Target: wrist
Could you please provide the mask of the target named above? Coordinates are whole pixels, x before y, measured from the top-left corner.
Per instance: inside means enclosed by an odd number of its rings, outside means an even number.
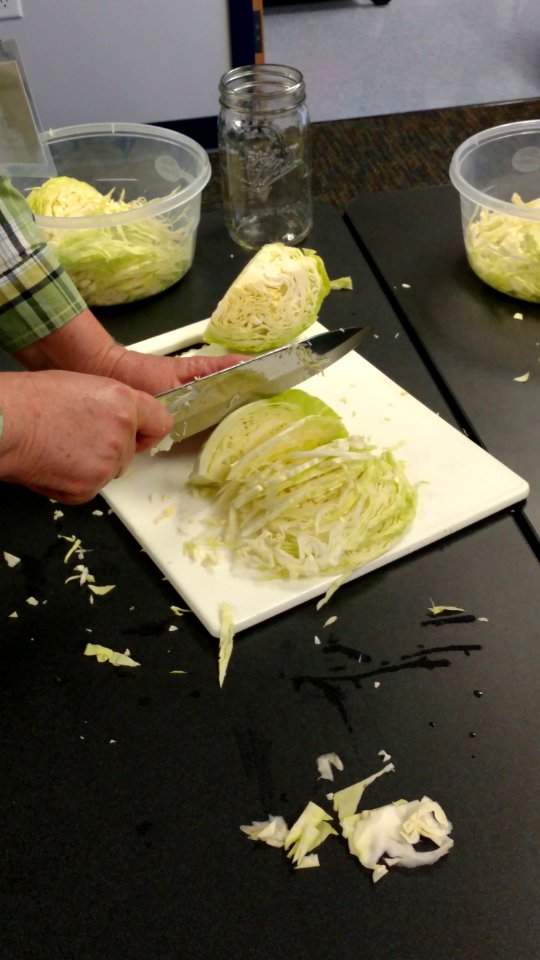
[[[32,345],[15,353],[16,358],[24,364],[29,370],[62,369],[75,372],[111,376],[110,370],[114,367],[118,355],[124,350],[106,331],[89,309],[86,309],[61,327]]]
[[[1,419],[0,440],[0,479],[9,481],[17,480],[26,459],[26,452],[32,443],[40,417],[38,392],[32,375],[27,371],[13,373],[2,373],[0,380],[0,415]]]

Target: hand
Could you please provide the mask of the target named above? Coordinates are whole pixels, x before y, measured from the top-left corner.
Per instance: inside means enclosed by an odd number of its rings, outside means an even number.
[[[145,393],[109,378],[63,371],[46,371],[2,374],[0,406],[3,414],[3,430],[0,440],[0,479],[19,483],[41,494],[68,504],[80,504],[93,498],[106,483],[122,474],[128,466],[135,452],[147,450],[158,444],[172,428],[172,417],[157,400]]]
[[[176,387],[191,380],[211,374],[246,359],[243,355],[168,357],[146,355],[119,347],[113,364],[108,372],[109,375],[140,390],[144,390],[151,394],[159,393]]]
[[[55,368],[110,377],[151,394],[156,394],[181,385],[189,380],[216,372],[244,359],[242,355],[176,357],[156,357],[129,350],[114,341],[90,310],[86,309],[59,329],[15,354],[22,363],[31,370],[41,370]]]

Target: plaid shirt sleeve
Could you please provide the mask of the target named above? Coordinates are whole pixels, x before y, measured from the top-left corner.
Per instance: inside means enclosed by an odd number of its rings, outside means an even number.
[[[31,209],[7,177],[0,175],[0,348],[12,353],[37,341],[57,329],[85,309],[86,305],[73,283],[48,246],[35,223]]]

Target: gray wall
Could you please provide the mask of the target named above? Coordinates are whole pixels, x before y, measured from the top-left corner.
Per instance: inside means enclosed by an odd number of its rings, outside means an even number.
[[[230,65],[228,11],[227,0],[22,0],[24,16],[19,20],[0,21],[0,36],[17,42],[43,128],[90,122],[151,122],[212,116],[218,112],[217,87],[220,76]]]

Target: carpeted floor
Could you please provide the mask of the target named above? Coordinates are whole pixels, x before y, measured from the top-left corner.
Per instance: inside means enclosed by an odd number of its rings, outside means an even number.
[[[314,197],[331,203],[343,212],[359,193],[405,188],[420,185],[448,184],[448,170],[453,152],[463,140],[477,132],[495,125],[540,117],[540,98],[512,102],[450,108],[312,124],[313,184]],[[215,209],[221,205],[219,170],[219,158],[216,154],[211,156],[213,175],[203,195],[203,209]]]

